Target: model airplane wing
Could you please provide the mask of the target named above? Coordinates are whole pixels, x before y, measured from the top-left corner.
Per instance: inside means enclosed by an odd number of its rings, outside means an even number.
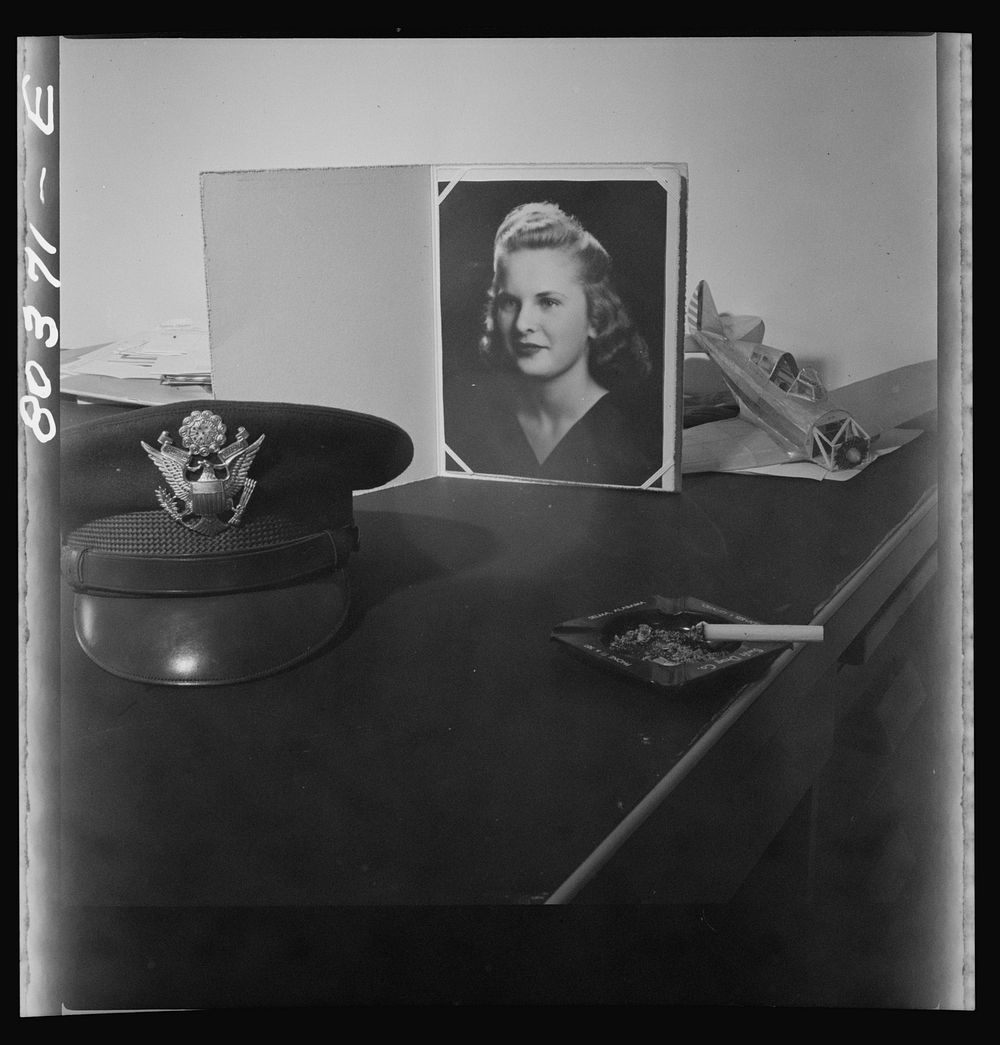
[[[684,430],[682,469],[684,474],[704,472],[731,472],[814,479],[850,479],[867,465],[832,472],[804,459],[790,460],[766,434],[750,422],[737,418],[731,420],[714,422]],[[904,445],[920,435],[920,430],[893,428],[881,433],[874,443],[869,462]]]
[[[741,471],[761,467],[788,463],[803,458],[786,452],[762,429],[741,417],[711,422],[683,430],[682,471],[687,474],[711,471]]]
[[[829,404],[846,412],[859,419],[873,439],[878,435],[932,411],[937,408],[937,361],[931,360],[902,367],[877,376],[849,384],[828,393]]]

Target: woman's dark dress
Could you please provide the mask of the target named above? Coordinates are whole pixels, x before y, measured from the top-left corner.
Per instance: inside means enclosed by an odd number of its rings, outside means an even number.
[[[641,486],[660,469],[661,463],[643,443],[642,434],[611,392],[605,395],[571,428],[543,462],[539,463],[516,417],[513,403],[505,386],[490,375],[449,382],[445,390],[445,439],[447,446],[475,473],[608,485]],[[448,468],[458,468],[449,458]]]

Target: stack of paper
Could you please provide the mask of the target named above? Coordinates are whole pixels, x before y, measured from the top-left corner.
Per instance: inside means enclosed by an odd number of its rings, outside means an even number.
[[[132,379],[150,379],[158,381],[165,375],[209,375],[211,371],[208,330],[185,324],[175,325],[164,324],[155,329],[128,339],[104,345],[70,362],[62,363],[61,376],[84,375]]]

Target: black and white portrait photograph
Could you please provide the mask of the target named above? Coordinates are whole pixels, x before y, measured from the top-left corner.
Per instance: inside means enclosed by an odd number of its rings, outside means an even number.
[[[682,173],[665,167],[659,181],[654,169],[632,168],[630,181],[619,170],[550,170],[546,181],[530,169],[485,172],[455,171],[451,182],[438,173],[441,324],[446,469],[476,473],[600,485],[660,487],[665,470],[673,476],[679,358],[677,299],[683,276],[676,255],[681,214]]]
[[[435,37],[403,23],[371,36],[28,35],[17,37],[17,415],[20,1017],[161,1021],[192,1013],[295,1030],[354,1007],[626,1009],[964,1012],[976,1010],[973,637],[971,33],[924,31],[515,36],[496,30]]]

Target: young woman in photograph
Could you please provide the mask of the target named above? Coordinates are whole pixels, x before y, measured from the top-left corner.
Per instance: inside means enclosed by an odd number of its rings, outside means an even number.
[[[494,240],[493,281],[489,291],[480,354],[488,368],[450,392],[445,438],[449,447],[473,472],[610,485],[641,485],[660,468],[628,409],[617,401],[612,389],[650,374],[649,353],[611,282],[611,257],[591,233],[554,203],[526,203],[512,210],[499,226]]]

